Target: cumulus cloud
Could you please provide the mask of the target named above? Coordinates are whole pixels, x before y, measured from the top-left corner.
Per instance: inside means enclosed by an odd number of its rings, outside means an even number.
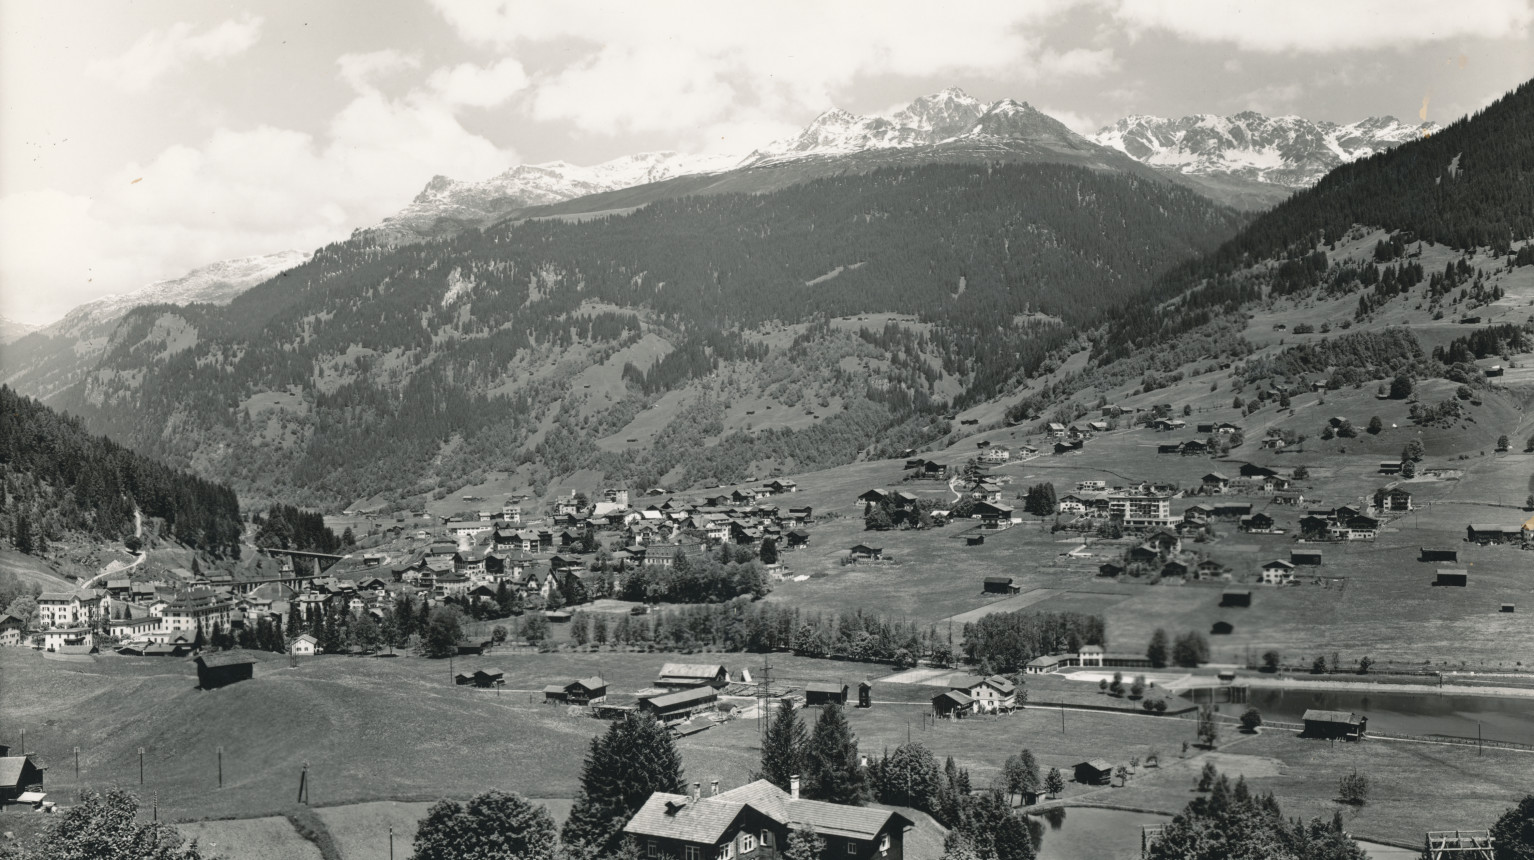
[[[392,49],[384,49],[370,52],[346,54],[338,57],[336,62],[341,79],[353,89],[361,93],[375,91],[377,80],[403,71],[415,69],[421,65],[419,55]]]
[[[397,98],[386,97],[372,86],[377,77],[412,65],[406,56],[352,55],[337,62],[337,75],[358,91],[318,135],[264,125],[246,129],[219,129],[194,145],[172,145],[145,162],[123,165],[90,196],[49,191],[15,193],[0,199],[0,283],[6,283],[13,314],[43,322],[105,292],[123,292],[220,259],[319,246],[377,222],[401,208],[437,173],[478,180],[514,165],[517,154],[465,129],[455,114],[455,99],[441,98],[432,86],[414,89]],[[458,101],[485,97],[486,90],[473,88],[455,93]]]
[[[198,33],[191,24],[182,22],[146,34],[121,55],[92,62],[86,69],[91,75],[128,92],[142,92],[165,75],[178,70],[195,61],[221,61],[245,52],[259,41],[263,19],[247,13],[238,19],[230,19]]]
[[[950,77],[1007,74],[1027,77],[1100,75],[1117,65],[1110,48],[1044,48],[1041,27],[1088,0],[967,3],[948,7],[906,0],[871,5],[787,0],[764,14],[740,6],[690,0],[665,4],[663,15],[652,5],[603,0],[576,5],[515,3],[508,0],[433,0],[439,12],[467,43],[504,50],[526,44],[557,43],[571,60],[532,80],[529,103],[536,119],[568,121],[582,131],[601,134],[668,131],[691,135],[694,143],[718,139],[720,129],[737,129],[770,117],[801,117],[834,104],[837,94],[859,80],[883,77]]]
[[[1230,43],[1250,51],[1325,53],[1373,49],[1406,48],[1430,42],[1470,37],[1501,38],[1526,36],[1534,22],[1534,7],[1525,0],[1457,0],[1451,4],[1436,0],[1302,0],[1118,0],[1112,15],[1132,36],[1148,30],[1167,31],[1194,41]]]
[[[529,78],[521,63],[513,58],[505,58],[490,66],[483,67],[468,63],[435,70],[428,80],[428,86],[448,104],[482,108],[494,107],[503,103],[528,85]]]

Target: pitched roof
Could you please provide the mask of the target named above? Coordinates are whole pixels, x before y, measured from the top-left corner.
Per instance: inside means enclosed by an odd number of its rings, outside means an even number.
[[[716,691],[712,687],[704,686],[672,693],[652,696],[640,696],[641,701],[649,701],[652,707],[664,709],[693,702],[717,697]]]
[[[721,664],[664,663],[658,675],[664,678],[692,678],[713,680],[724,667]]]
[[[7,786],[17,786],[22,778],[22,772],[29,756],[7,756],[0,758],[0,785]]]
[[[641,808],[624,827],[624,832],[642,835],[660,836],[694,843],[715,844],[723,837],[745,806],[744,802],[724,800],[719,796],[694,801],[685,795],[656,792],[649,797]]]
[[[1303,721],[1316,721],[1332,723],[1342,723],[1352,725],[1358,725],[1362,719],[1355,713],[1330,710],[1314,709],[1307,709],[1302,717]]]
[[[607,682],[600,676],[591,676],[585,678],[577,679],[570,684],[573,685],[577,684],[584,688],[589,690],[601,688],[606,688]]]
[[[846,685],[834,682],[812,681],[805,685],[806,692],[810,692],[840,694],[846,691]]]
[[[194,660],[208,667],[218,667],[243,664],[252,664],[257,661],[253,658],[245,655],[243,651],[207,653],[197,656]]]

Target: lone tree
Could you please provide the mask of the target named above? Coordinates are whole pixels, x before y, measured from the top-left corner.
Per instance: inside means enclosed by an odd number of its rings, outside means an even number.
[[[1262,670],[1271,673],[1275,673],[1279,670],[1281,663],[1281,655],[1275,650],[1268,650],[1262,656]]]
[[[1065,784],[1063,776],[1058,768],[1051,767],[1047,775],[1045,781],[1045,787],[1049,795],[1052,797],[1058,796],[1064,790]]]
[[[759,552],[759,558],[763,564],[772,565],[778,563],[778,554],[776,542],[773,538],[765,538],[761,544]]]
[[[1383,423],[1380,417],[1376,415],[1371,418],[1367,426],[1367,432],[1373,435],[1378,435],[1383,429]]]
[[[85,790],[81,793],[81,802],[58,815],[31,841],[6,845],[0,856],[22,860],[54,860],[58,858],[108,858],[115,860],[201,860],[205,857],[194,840],[188,843],[177,829],[163,822],[138,823],[138,798],[121,789],[113,788],[101,793]]]
[[[414,842],[415,850],[411,860],[456,860],[461,857],[488,860],[552,860],[556,849],[557,833],[554,820],[545,807],[531,803],[518,794],[491,790],[474,797],[466,804],[451,800],[440,801],[432,807],[418,825]]]
[[[823,706],[805,754],[806,793],[812,798],[835,803],[858,805],[863,803],[866,784],[865,775],[860,764],[857,743],[840,705],[833,703]]]
[[[790,777],[802,773],[804,754],[808,745],[808,734],[795,713],[792,703],[785,699],[781,701],[768,726],[763,743],[760,778],[767,780],[785,791],[790,788]]]
[[[1507,810],[1492,827],[1490,831],[1496,851],[1497,860],[1529,860],[1534,857],[1534,793],[1526,796],[1516,806]]]
[[[1198,721],[1197,736],[1201,744],[1211,750],[1216,746],[1218,739],[1218,726],[1212,708],[1206,706],[1199,711]]]
[[[1343,776],[1339,782],[1339,798],[1341,802],[1357,806],[1361,806],[1366,803],[1369,791],[1369,783],[1368,778],[1355,772]]]
[[[1153,668],[1162,668],[1166,666],[1169,654],[1168,636],[1164,629],[1159,628],[1154,631],[1147,649],[1147,656]]]
[[[1389,390],[1389,397],[1393,399],[1402,400],[1410,398],[1414,390],[1414,382],[1408,373],[1401,372],[1392,380]]]
[[[1240,718],[1240,723],[1243,731],[1247,733],[1255,733],[1258,728],[1262,725],[1262,717],[1260,712],[1256,707],[1251,707],[1246,710]]]
[[[423,639],[423,650],[427,657],[438,658],[456,655],[457,643],[462,637],[461,616],[457,609],[449,606],[442,606],[432,610]]]
[[[680,793],[684,790],[682,764],[669,731],[649,716],[631,715],[610,726],[606,733],[593,739],[582,768],[581,786],[561,834],[565,845],[589,854],[604,854],[615,850],[621,840],[623,826],[654,792]]]

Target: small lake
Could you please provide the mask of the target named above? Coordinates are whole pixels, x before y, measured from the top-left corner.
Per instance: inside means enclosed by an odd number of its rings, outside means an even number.
[[[1357,690],[1290,690],[1275,688],[1251,688],[1247,705],[1220,705],[1222,713],[1237,715],[1249,707],[1256,707],[1265,717],[1292,722],[1300,721],[1305,711],[1312,708],[1355,712],[1369,717],[1368,729],[1404,734],[1423,735],[1444,735],[1474,739],[1479,722],[1484,739],[1534,744],[1534,698],[1505,698],[1437,692],[1437,688],[1427,688],[1421,693],[1361,691]]]
[[[1044,825],[1043,841],[1037,856],[1039,860],[1139,860],[1141,826],[1147,824],[1165,824],[1172,816],[1091,808],[1057,808],[1030,818]],[[1420,851],[1403,849],[1359,840],[1366,853],[1374,860],[1412,860],[1420,855]]]

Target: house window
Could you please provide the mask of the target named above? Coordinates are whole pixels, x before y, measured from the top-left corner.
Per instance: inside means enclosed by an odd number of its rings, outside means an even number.
[[[734,843],[732,841],[720,846],[717,856],[717,860],[731,860],[734,853]]]
[[[853,840],[848,840],[846,847],[846,854],[853,855],[858,854],[857,845]]]
[[[684,860],[701,860],[701,852],[699,847],[692,845],[684,846]]]
[[[886,833],[881,838],[879,845],[879,852],[884,853],[890,849],[890,835]]]
[[[660,855],[660,847],[657,841],[653,839],[647,840],[647,853],[650,858],[658,858]]]
[[[763,846],[769,847],[774,844],[772,831],[763,829],[761,836],[760,841]]]
[[[742,834],[741,841],[741,853],[747,853],[753,851],[756,846],[756,839],[752,834]]]

